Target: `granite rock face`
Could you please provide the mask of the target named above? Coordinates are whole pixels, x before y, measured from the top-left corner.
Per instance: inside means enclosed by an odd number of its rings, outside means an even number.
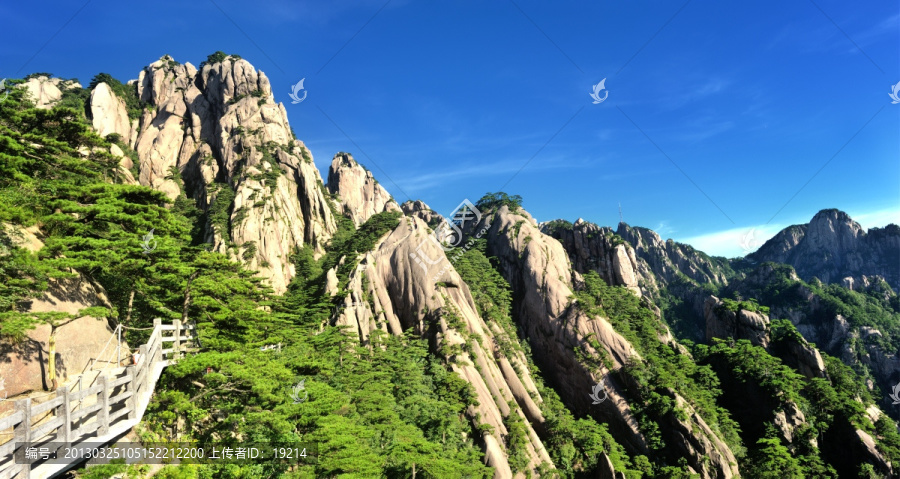
[[[715,296],[711,296],[705,300],[704,306],[707,340],[714,338],[723,338],[746,339],[755,345],[767,347],[769,343],[768,325],[769,321],[768,317],[760,313],[741,309],[737,311],[732,311],[726,308],[724,303]]]
[[[283,292],[295,272],[289,259],[292,249],[307,245],[319,253],[337,227],[322,180],[305,145],[293,137],[283,105],[275,102],[268,78],[245,60],[229,57],[219,63],[203,65],[199,70],[189,63],[181,64],[165,57],[142,69],[137,84],[139,99],[146,104],[133,141],[140,160],[140,184],[154,188],[173,198],[189,192],[203,212],[212,208],[225,214],[227,221],[206,224],[205,238],[216,250],[243,262],[266,278],[277,294]]]
[[[526,292],[516,306],[519,325],[530,341],[535,360],[549,377],[559,378],[555,386],[561,397],[579,414],[590,414],[601,422],[608,423],[612,432],[623,445],[637,453],[648,450],[646,440],[639,430],[625,392],[634,380],[623,369],[625,365],[642,359],[632,344],[616,331],[606,317],[588,315],[575,305],[571,299],[580,277],[569,261],[569,255],[559,241],[541,232],[533,218],[523,210],[513,211],[502,205],[498,210],[484,215],[479,223],[473,227],[474,231],[487,230],[488,251],[499,259],[499,270],[515,291]],[[686,421],[671,415],[660,429],[668,443],[675,445],[691,467],[705,478],[728,478],[738,476],[737,460],[728,446],[676,392],[672,391],[673,400],[688,413]],[[604,364],[597,367],[585,363],[580,357],[600,357],[601,352],[594,349],[591,343],[598,343],[612,363],[611,371]],[[587,393],[598,383],[603,383],[610,400],[593,405]]]
[[[569,259],[575,270],[582,274],[592,270],[598,273],[607,284],[624,286],[641,296],[638,273],[639,267],[633,247],[619,238],[611,228],[603,227],[579,219],[569,228],[554,228],[551,223],[542,225],[542,231],[560,241],[569,255]]]
[[[474,422],[477,418],[493,427],[493,433],[484,433],[481,439],[487,464],[495,468],[495,478],[526,477],[522,472],[515,476],[509,466],[504,438],[507,432],[502,419],[510,414],[519,414],[525,421],[527,436],[526,453],[529,459],[528,469],[532,471],[543,462],[553,464],[537,432],[541,430],[545,421],[540,408],[541,397],[527,367],[527,360],[522,352],[504,350],[500,345],[513,339],[495,323],[488,324],[480,316],[469,289],[449,263],[443,249],[434,241],[427,225],[418,217],[403,217],[398,226],[379,241],[371,252],[360,255],[358,266],[350,275],[347,288],[349,292],[333,319],[337,326],[349,326],[361,343],[367,346],[374,331],[379,330],[389,334],[400,335],[409,328],[436,345],[436,351],[460,377],[473,386],[480,404],[469,408],[468,417]],[[429,269],[412,258],[425,256],[436,263]],[[434,281],[436,271],[442,271],[440,281]]]
[[[400,207],[404,214],[408,216],[417,216],[433,229],[444,220],[443,216],[430,208],[427,204],[420,200],[409,200],[400,205]]]
[[[382,212],[401,211],[399,206],[390,195],[375,179],[371,172],[358,163],[348,153],[339,153],[334,156],[329,169],[327,187],[329,192],[338,196],[342,212],[353,220],[357,227],[374,215]]]
[[[800,277],[808,281],[815,277],[826,283],[840,283],[847,277],[861,281],[863,276],[879,276],[885,279],[895,291],[900,290],[900,226],[890,224],[882,228],[872,228],[867,232],[845,212],[835,209],[826,209],[817,213],[808,224],[792,226],[784,229],[748,257],[759,262],[769,261],[788,264],[794,267]]]
[[[106,83],[98,83],[90,93],[90,108],[92,124],[96,132],[103,137],[113,133],[120,135],[126,144],[130,144],[132,128],[125,102],[116,96]]]
[[[64,80],[59,78],[52,78],[45,76],[38,76],[27,79],[24,86],[29,92],[37,108],[46,109],[52,108],[62,97],[62,91],[71,88],[83,88],[78,82]]]

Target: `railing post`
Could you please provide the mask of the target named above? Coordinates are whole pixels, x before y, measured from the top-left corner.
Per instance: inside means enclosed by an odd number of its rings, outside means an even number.
[[[104,374],[97,378],[98,385],[102,388],[99,393],[98,401],[100,404],[100,408],[98,420],[100,421],[100,427],[98,430],[98,436],[104,436],[108,434],[110,425],[109,416],[109,402],[108,377]]]
[[[143,372],[143,376],[142,381],[140,385],[142,392],[146,392],[149,384],[150,367],[150,362],[152,358],[147,357],[147,353],[148,353],[146,344],[142,344],[139,348],[139,352],[140,356],[143,360],[142,368]]]
[[[25,399],[17,400],[15,404],[15,411],[19,411],[23,413],[23,420],[18,425],[14,427],[14,441],[19,444],[17,448],[24,448],[31,439],[31,398]],[[26,479],[30,477],[31,466],[28,464],[22,464],[18,473],[17,479]],[[14,450],[14,454],[17,452]]]
[[[71,428],[69,390],[68,386],[64,386],[57,390],[57,397],[61,397],[63,401],[56,409],[56,416],[63,419],[63,423],[58,430],[57,435],[57,442],[69,443],[71,439]]]
[[[127,416],[128,419],[133,419],[137,418],[137,403],[136,372],[135,366],[131,365],[126,368],[126,375],[131,375],[131,380],[126,385],[126,391],[131,392],[131,396],[126,401],[126,405],[130,410]]]
[[[172,359],[175,360],[179,359],[180,342],[181,330],[181,320],[173,320],[174,330],[173,356]]]

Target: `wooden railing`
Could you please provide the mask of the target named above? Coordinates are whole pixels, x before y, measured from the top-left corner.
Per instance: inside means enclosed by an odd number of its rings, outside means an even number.
[[[163,368],[178,359],[196,339],[194,326],[175,321],[170,325],[165,325],[157,318],[147,343],[139,347],[135,364],[102,372],[90,387],[77,391],[70,391],[69,387],[58,388],[55,399],[33,405],[31,399],[16,400],[13,414],[0,419],[0,433],[12,429],[14,438],[0,446],[0,479],[46,479],[72,465],[48,464],[34,467],[24,464],[16,464],[14,458],[18,448],[25,448],[25,443],[34,446],[51,442],[73,444],[88,440],[92,443],[105,443],[122,435],[139,422],[148,405],[158,378]],[[164,332],[173,331],[172,336],[163,336]],[[163,343],[172,343],[169,349],[163,347]]]

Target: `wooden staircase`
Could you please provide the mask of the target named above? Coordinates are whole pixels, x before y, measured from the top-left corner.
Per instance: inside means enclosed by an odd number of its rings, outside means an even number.
[[[180,358],[189,344],[197,339],[194,326],[175,321],[168,326],[155,318],[152,332],[146,344],[139,346],[136,364],[126,367],[120,367],[101,373],[89,388],[72,392],[69,387],[58,388],[55,399],[35,405],[31,399],[16,400],[13,414],[0,419],[0,433],[12,429],[13,439],[0,446],[0,479],[48,479],[70,468],[76,464],[60,464],[38,463],[34,465],[16,464],[15,453],[24,449],[26,444],[35,448],[48,443],[64,443],[68,446],[86,442],[93,444],[113,442],[125,434],[140,421],[149,403],[162,369]],[[50,416],[51,420],[36,421],[41,415]],[[171,347],[164,348],[164,343],[171,343]]]

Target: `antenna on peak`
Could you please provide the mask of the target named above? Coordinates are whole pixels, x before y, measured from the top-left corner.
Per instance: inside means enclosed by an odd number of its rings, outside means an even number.
[[[620,220],[620,224],[624,222],[623,217],[621,203],[619,202],[618,204]]]

